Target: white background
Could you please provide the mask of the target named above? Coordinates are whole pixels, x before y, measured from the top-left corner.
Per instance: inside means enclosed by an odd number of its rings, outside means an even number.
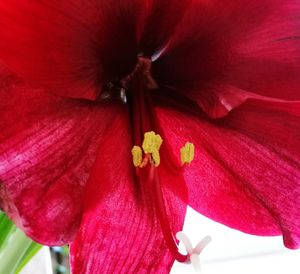
[[[207,235],[212,236],[212,241],[204,250],[201,256],[202,274],[208,274],[270,274],[300,274],[300,251],[290,250],[283,247],[282,237],[259,237],[245,234],[234,230],[220,224],[212,221],[202,216],[189,208],[188,211],[185,224],[183,231],[188,235],[191,240],[193,245],[196,245],[201,239]],[[196,273],[191,265],[181,264],[176,262],[173,267],[171,274],[192,274]]]

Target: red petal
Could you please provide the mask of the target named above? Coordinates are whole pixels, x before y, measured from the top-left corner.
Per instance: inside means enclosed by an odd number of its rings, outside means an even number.
[[[86,181],[95,158],[97,148],[106,129],[113,119],[115,113],[119,111],[116,107],[112,113],[110,106],[92,105],[87,103],[50,96],[38,90],[30,90],[25,86],[20,85],[0,90],[0,99],[0,193],[1,207],[5,209],[13,220],[31,237],[37,241],[48,245],[61,244],[71,241],[80,223],[82,211],[82,196]]]
[[[136,48],[135,25],[132,21],[136,18],[135,13],[136,5],[128,4],[128,0],[116,5],[115,1],[108,1],[101,3],[94,1],[87,2],[83,0],[76,1],[68,0],[61,1],[57,0],[49,1],[45,0],[34,1],[11,0],[13,1],[1,1],[0,6],[1,17],[0,22],[0,57],[10,68],[35,86],[46,88],[56,93],[64,96],[80,98],[95,99],[101,88],[102,83],[112,70],[116,74],[120,73],[136,59]]]
[[[290,248],[300,247],[300,222],[299,218],[300,202],[300,125],[299,121],[300,111],[300,103],[270,103],[266,105],[256,100],[243,105],[232,112],[226,118],[215,121],[210,121],[194,116],[168,110],[158,109],[162,127],[168,135],[170,143],[178,149],[187,141],[193,142],[196,147],[196,156],[194,162],[186,168],[185,177],[189,188],[190,198],[190,205],[200,212],[213,219],[232,227],[252,234],[269,235],[283,234],[285,245]]]
[[[185,14],[185,18],[177,29],[164,56],[153,65],[156,77],[160,83],[173,87],[200,103],[215,100],[214,106],[219,105],[222,113],[222,98],[231,103],[229,107],[237,107],[236,101],[241,99],[240,92],[253,93],[251,97],[262,96],[290,100],[300,100],[299,88],[300,84],[300,20],[298,16],[300,12],[300,2],[295,0],[281,1],[277,0],[267,1],[253,1],[247,2],[240,0],[229,0],[225,1],[199,1]],[[211,88],[214,95],[211,95]]]
[[[137,32],[140,44],[140,48],[144,54],[151,56],[153,54],[157,51],[162,50],[167,44],[176,27],[179,23],[192,1],[186,0],[145,0],[142,5],[143,9],[139,16],[139,20],[137,28]]]
[[[85,273],[169,273],[173,259],[165,245],[160,226],[156,217],[155,206],[151,192],[142,181],[140,185],[133,177],[134,171],[130,152],[131,148],[131,137],[128,130],[129,126],[125,116],[106,133],[108,137],[102,144],[95,166],[87,187],[85,212],[82,221],[81,227],[76,239],[71,247],[71,266],[74,274]],[[171,225],[177,229],[181,228],[186,207],[169,190],[165,188],[165,196],[167,203],[176,211],[170,214]]]
[[[225,116],[233,109],[237,107],[250,98],[258,97],[250,93],[230,85],[225,85],[222,83],[212,83],[208,86],[202,86],[201,90],[197,89],[190,89],[187,96],[197,103],[200,108],[208,114],[212,118],[220,118]],[[259,98],[262,100],[267,100],[267,98]]]

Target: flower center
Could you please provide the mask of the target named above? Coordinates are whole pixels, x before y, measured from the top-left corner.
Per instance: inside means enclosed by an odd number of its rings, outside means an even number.
[[[119,81],[118,84],[111,84],[111,88],[118,89],[123,102],[128,104],[129,111],[131,120],[133,141],[134,145],[131,151],[133,159],[133,165],[136,169],[136,174],[138,181],[143,181],[141,183],[142,187],[146,187],[152,198],[157,217],[160,224],[165,241],[168,248],[171,252],[176,260],[180,262],[189,262],[192,254],[187,250],[188,254],[184,255],[179,252],[175,232],[171,227],[166,208],[164,196],[160,180],[159,167],[161,163],[160,149],[163,145],[163,138],[155,132],[163,133],[157,120],[154,106],[152,100],[151,92],[157,89],[158,85],[151,75],[151,68],[152,62],[150,59],[140,56],[135,68],[130,74]],[[194,157],[194,145],[191,143],[187,143],[180,149],[180,155],[182,166],[190,164]],[[165,144],[164,153],[162,156],[169,162],[171,167],[174,161],[168,150],[167,144]],[[181,168],[178,168],[178,164],[174,164],[174,170],[181,176]]]
[[[151,74],[152,59],[151,61],[151,59],[140,56],[139,55],[138,60],[138,61],[135,68],[134,68],[133,72],[121,80],[121,84],[123,88],[127,89],[130,87],[130,83],[135,77],[140,78],[143,82],[144,86],[148,89],[154,89],[158,88],[158,86],[156,82],[153,78]]]

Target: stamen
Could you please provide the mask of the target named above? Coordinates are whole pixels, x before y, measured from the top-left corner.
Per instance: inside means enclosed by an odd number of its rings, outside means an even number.
[[[160,164],[160,157],[159,150],[163,141],[160,135],[156,134],[154,134],[156,133],[152,131],[150,132],[146,132],[144,135],[144,140],[142,146],[145,155],[143,160],[142,153],[143,155],[142,150],[139,146],[134,146],[131,151],[133,158],[133,163],[135,167],[137,167],[142,168],[146,166],[148,162],[152,163],[157,168]]]
[[[190,164],[194,158],[194,145],[193,143],[187,142],[184,147],[183,146],[180,150],[180,156],[182,165],[186,164]]]
[[[160,155],[158,150],[154,150],[156,151],[153,151],[151,155],[152,155],[152,158],[154,162],[154,166],[157,167],[160,165]]]
[[[211,242],[211,237],[209,236],[204,237],[196,246],[194,249],[193,247],[190,240],[187,236],[186,234],[181,231],[176,234],[176,238],[184,245],[189,256],[190,261],[196,271],[199,272],[201,271],[201,267],[199,255],[207,245],[207,244]]]
[[[138,146],[134,146],[131,151],[133,158],[133,164],[135,167],[139,167],[141,165],[142,161],[142,149]]]
[[[151,153],[158,152],[163,141],[160,135],[159,134],[155,134],[155,132],[151,131],[150,132],[146,132],[144,135],[144,140],[142,146],[145,153]]]
[[[173,229],[171,228],[167,213],[158,171],[157,167],[160,165],[160,157],[159,150],[163,142],[161,136],[153,131],[145,132],[142,147],[135,145],[131,151],[133,158],[133,163],[137,170],[137,176],[139,174],[139,170],[145,167],[149,163],[151,164],[147,181],[153,192],[153,196],[155,199],[155,207],[157,212],[157,216],[167,245],[176,260],[180,262],[192,262],[195,269],[200,269],[200,264],[198,256],[210,240],[209,237],[204,238],[194,249],[191,243],[187,236],[181,232],[177,233],[176,236],[178,240],[182,241],[186,248],[188,254],[181,254],[178,247]],[[194,159],[194,145],[187,142],[184,147],[180,149],[181,157],[182,164],[188,164]]]

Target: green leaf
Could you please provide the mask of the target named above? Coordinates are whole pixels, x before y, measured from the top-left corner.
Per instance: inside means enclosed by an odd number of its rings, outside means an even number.
[[[6,243],[3,246],[0,253],[0,262],[1,260],[0,269],[0,273],[10,274],[14,274],[18,266],[21,262],[21,260],[29,247],[32,241],[25,236],[23,232],[18,229],[15,230],[15,231],[7,235]]]
[[[63,248],[62,246],[63,250],[62,254],[65,256],[67,256],[69,253],[69,246],[63,246]]]
[[[8,236],[16,230],[16,228],[13,223],[9,220],[5,213],[4,213],[0,211],[0,251],[5,244],[8,238]]]
[[[0,269],[0,273],[11,274],[15,274],[19,273],[24,266],[28,263],[35,254],[39,251],[42,246],[34,242],[30,239],[20,230],[12,223],[4,213],[0,211],[0,262],[1,260]]]
[[[37,243],[33,242],[32,242],[26,251],[20,262],[16,271],[16,274],[18,274],[32,258],[42,247],[43,246]]]

